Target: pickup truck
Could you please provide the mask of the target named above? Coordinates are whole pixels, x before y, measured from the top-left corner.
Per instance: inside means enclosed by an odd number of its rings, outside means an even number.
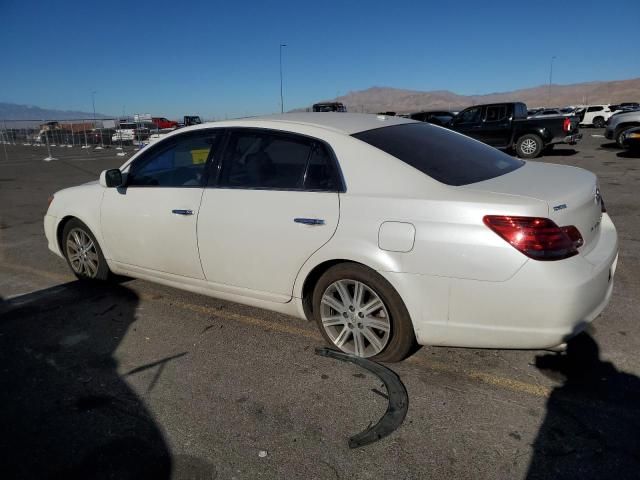
[[[153,125],[154,123],[158,129],[163,130],[170,129],[174,129],[178,127],[178,122],[169,120],[167,118],[163,117],[152,117],[151,121],[152,121]]]
[[[579,118],[575,116],[564,116],[527,118],[527,109],[526,104],[519,102],[480,105],[472,106],[462,111],[453,118],[448,128],[469,136],[497,148],[507,150],[514,149],[519,157],[529,159],[538,157],[545,149],[549,150],[556,144],[562,143],[575,144],[583,137],[579,132]]]

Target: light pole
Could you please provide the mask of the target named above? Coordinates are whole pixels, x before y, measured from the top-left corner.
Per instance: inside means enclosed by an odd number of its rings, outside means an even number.
[[[281,113],[285,112],[284,111],[283,94],[283,80],[282,59],[282,48],[288,46],[285,44],[280,44],[279,48],[280,58],[280,87],[281,109]]]
[[[95,102],[95,95],[97,92],[98,91],[93,91],[91,92],[92,98],[93,116],[94,126],[95,129],[96,121]]]
[[[550,100],[551,90],[552,81],[553,69],[553,65],[554,61],[556,58],[556,56],[552,56],[551,59],[550,64],[549,83],[548,90],[547,107],[551,107],[550,103],[549,105]]]
[[[95,107],[95,95],[98,91],[93,91],[91,92],[92,98],[93,116],[94,128],[95,130],[97,125]],[[103,145],[102,138],[102,134],[101,129],[99,130],[100,140],[101,140],[100,145],[95,147],[96,150],[100,149],[101,150]]]

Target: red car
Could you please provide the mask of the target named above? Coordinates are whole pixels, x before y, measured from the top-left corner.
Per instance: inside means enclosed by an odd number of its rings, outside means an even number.
[[[178,126],[178,122],[169,120],[164,117],[153,117],[152,119],[152,123],[156,125],[158,129],[168,129],[177,128]]]

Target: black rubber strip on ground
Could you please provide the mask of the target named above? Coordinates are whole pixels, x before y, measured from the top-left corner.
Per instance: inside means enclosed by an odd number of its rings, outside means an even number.
[[[396,373],[390,369],[380,364],[364,358],[327,348],[316,348],[315,353],[318,355],[353,363],[373,373],[384,383],[388,397],[388,406],[386,412],[375,425],[351,437],[348,442],[349,448],[358,448],[375,442],[389,435],[402,425],[407,413],[409,402],[406,388]]]

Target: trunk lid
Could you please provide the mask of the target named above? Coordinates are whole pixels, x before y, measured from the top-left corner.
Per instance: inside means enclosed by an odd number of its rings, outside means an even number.
[[[578,229],[584,241],[583,247],[579,248],[580,253],[585,254],[592,249],[596,242],[600,231],[600,223],[602,215],[601,206],[601,198],[596,176],[592,173],[581,168],[559,165],[534,162],[527,162],[524,166],[510,173],[488,180],[463,187],[469,189],[533,198],[546,202],[549,208],[548,217],[561,227],[573,225]]]

